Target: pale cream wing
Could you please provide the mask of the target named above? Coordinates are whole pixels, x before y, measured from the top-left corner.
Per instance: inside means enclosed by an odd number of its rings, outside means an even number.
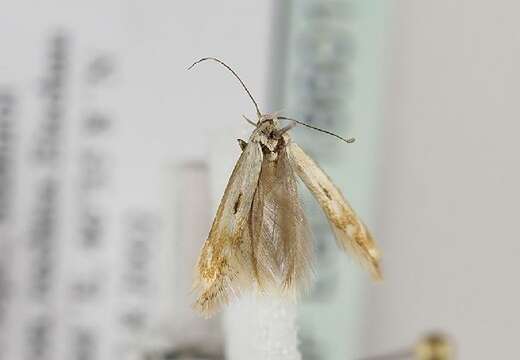
[[[263,156],[261,146],[255,142],[250,142],[243,151],[233,171],[218,209],[207,240],[204,244],[199,257],[196,269],[196,277],[194,286],[200,293],[194,307],[205,316],[209,316],[218,309],[221,304],[227,303],[232,296],[237,296],[243,288],[249,286],[254,280],[252,273],[250,245],[249,238],[242,236],[250,217],[251,208],[260,173]]]
[[[312,271],[312,245],[310,241],[310,233],[298,195],[296,178],[285,149],[281,149],[276,160],[272,161],[264,159],[256,193],[253,201],[252,214],[250,224],[254,273],[260,290],[271,292],[281,290],[284,294],[297,295],[299,289],[308,285]]]
[[[289,143],[288,149],[293,167],[298,175],[312,193],[322,208],[330,223],[338,243],[343,249],[348,250],[360,260],[370,271],[375,279],[379,279],[382,277],[380,267],[380,253],[371,235],[366,227],[345,199],[339,190],[313,160],[295,143]]]

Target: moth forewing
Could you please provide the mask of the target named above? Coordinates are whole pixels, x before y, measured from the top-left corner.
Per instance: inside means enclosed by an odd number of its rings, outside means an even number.
[[[250,141],[244,149],[232,173],[219,206],[208,237],[202,248],[197,264],[194,286],[200,293],[194,307],[205,316],[211,315],[220,305],[228,302],[230,297],[238,293],[254,281],[252,273],[250,241],[242,235],[249,219],[253,199],[257,185],[263,158],[262,150],[259,143]]]
[[[357,258],[367,267],[375,279],[382,279],[379,261],[380,257],[379,251],[371,235],[366,227],[356,214],[338,189],[329,178],[311,158],[295,143],[290,143],[287,147],[294,169],[298,175],[316,199],[327,217],[340,247],[351,252]]]

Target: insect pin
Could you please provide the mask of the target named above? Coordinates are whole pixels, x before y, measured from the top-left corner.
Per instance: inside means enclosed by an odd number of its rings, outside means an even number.
[[[197,262],[194,288],[199,294],[194,306],[202,315],[209,317],[225,304],[245,291],[256,291],[260,293],[274,293],[295,296],[301,288],[309,284],[312,271],[312,247],[308,225],[298,195],[296,176],[300,178],[316,199],[326,216],[340,248],[355,256],[370,272],[375,279],[381,279],[379,251],[369,231],[344,198],[340,191],[314,161],[295,143],[291,141],[288,131],[297,124],[334,136],[348,143],[355,141],[296,120],[275,114],[265,114],[260,111],[257,103],[243,82],[233,69],[217,58],[207,57],[194,62],[188,69],[204,61],[211,60],[217,62],[229,70],[238,80],[254,104],[257,115],[257,122],[245,119],[255,127],[248,141],[238,140],[242,152],[234,168],[219,206],[208,237],[203,246]],[[281,121],[290,121],[288,125],[281,127]]]

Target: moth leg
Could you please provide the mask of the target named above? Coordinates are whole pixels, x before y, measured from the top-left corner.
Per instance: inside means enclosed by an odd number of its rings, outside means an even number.
[[[247,142],[241,139],[237,139],[239,145],[242,151],[244,151],[245,147],[246,149],[247,143]]]

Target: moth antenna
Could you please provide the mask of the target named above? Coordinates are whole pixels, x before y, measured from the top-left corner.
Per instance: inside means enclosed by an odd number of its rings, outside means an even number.
[[[208,60],[212,60],[219,63],[220,64],[229,70],[238,80],[241,84],[244,89],[247,93],[252,101],[255,107],[257,114],[259,118],[261,117],[261,113],[260,111],[257,103],[248,89],[244,83],[238,75],[232,68],[222,61],[216,58],[212,57],[205,57],[200,59],[195,62],[190,66],[186,69],[188,70],[192,69],[194,66],[204,61]]]
[[[241,116],[250,124],[254,127],[257,127],[257,124],[256,124],[244,115]]]
[[[335,137],[347,143],[353,143],[355,140],[355,138],[345,138],[341,136],[326,130],[313,126],[297,120],[283,116],[279,116],[276,118],[284,120],[292,121],[296,123],[307,127],[327,134]]]

